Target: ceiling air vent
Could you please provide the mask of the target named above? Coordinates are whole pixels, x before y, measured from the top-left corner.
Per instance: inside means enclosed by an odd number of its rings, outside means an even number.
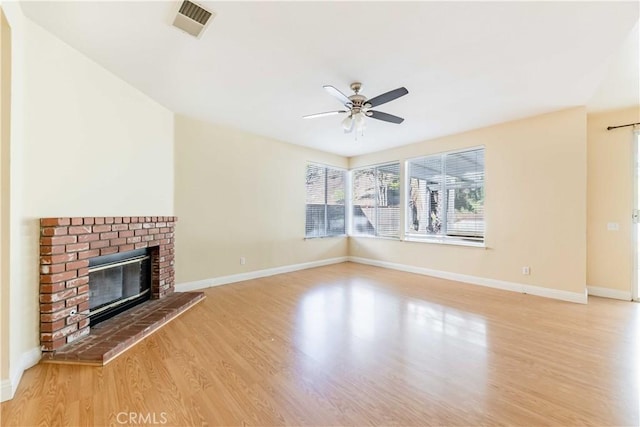
[[[179,10],[173,22],[174,26],[191,35],[197,38],[199,38],[208,24],[215,15],[211,12],[206,10],[200,6],[190,1],[185,0],[181,5]]]

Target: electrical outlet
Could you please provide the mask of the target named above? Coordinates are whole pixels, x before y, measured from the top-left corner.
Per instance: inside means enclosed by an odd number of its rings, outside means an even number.
[[[608,223],[607,224],[607,230],[610,231],[619,231],[619,223],[614,222],[610,222]]]
[[[241,258],[240,256],[240,265],[245,265],[246,263],[246,259],[243,255]]]
[[[530,267],[526,266],[525,266],[523,267],[522,268],[522,274],[525,275],[530,275]]]

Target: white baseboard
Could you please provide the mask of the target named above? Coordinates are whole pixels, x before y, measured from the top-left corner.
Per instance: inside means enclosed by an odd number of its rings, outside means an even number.
[[[41,352],[40,348],[36,347],[22,354],[15,369],[11,369],[10,378],[2,380],[0,383],[0,402],[11,400],[14,396],[19,384],[24,371],[36,365],[41,360]]]
[[[505,281],[437,270],[358,257],[346,256],[267,269],[184,283],[175,285],[175,290],[181,292],[197,290],[243,281],[311,268],[340,263],[348,261],[418,274],[430,276],[498,289],[528,294],[576,303],[586,304],[588,298],[586,288],[584,293],[564,291],[532,285]]]
[[[0,402],[3,402],[9,400],[13,398],[14,393],[12,385],[11,380],[7,379],[3,379],[0,383]]]
[[[498,289],[528,294],[555,299],[571,302],[586,304],[588,299],[586,288],[584,293],[564,291],[532,285],[505,281],[474,276],[431,269],[365,258],[357,257],[349,257],[349,261],[407,272],[435,277],[467,283]]]
[[[346,256],[310,262],[284,266],[225,276],[178,284],[174,287],[177,292],[183,292],[203,289],[222,285],[280,274],[317,267],[341,263],[349,261],[349,257]]]
[[[590,296],[594,296],[615,299],[627,301],[632,301],[632,296],[630,291],[624,291],[594,286],[587,286],[588,293]]]

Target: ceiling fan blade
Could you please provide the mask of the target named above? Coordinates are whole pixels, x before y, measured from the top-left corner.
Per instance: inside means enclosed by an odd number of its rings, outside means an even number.
[[[390,91],[375,97],[368,100],[365,102],[370,106],[369,108],[378,106],[396,99],[409,93],[405,86],[397,89]]]
[[[326,85],[322,87],[330,94],[339,100],[342,104],[348,108],[349,108],[353,105],[350,99],[343,93],[336,88],[330,85]]]
[[[349,112],[345,110],[337,110],[339,111],[334,111],[319,113],[304,116],[302,117],[306,119],[322,117],[340,114]]]
[[[369,110],[366,115],[369,117],[380,120],[393,123],[399,124],[403,122],[405,118],[403,118],[386,113],[372,110]]]

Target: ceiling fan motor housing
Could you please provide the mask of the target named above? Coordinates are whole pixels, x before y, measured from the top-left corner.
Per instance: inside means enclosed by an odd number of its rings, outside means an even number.
[[[352,104],[352,114],[355,114],[366,108],[367,108],[367,106],[366,102],[367,98],[364,96],[359,94],[355,94],[355,95],[348,96]]]

